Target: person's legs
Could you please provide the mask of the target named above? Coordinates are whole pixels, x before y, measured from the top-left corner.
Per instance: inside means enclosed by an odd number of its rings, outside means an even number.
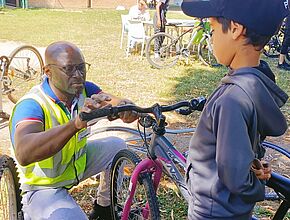
[[[23,196],[22,202],[23,204],[24,220],[31,220],[35,219],[44,220],[51,220],[60,219],[65,220],[78,219],[82,220],[87,219],[87,216],[71,196],[66,189],[62,188],[52,189],[47,189],[27,192]]]
[[[287,53],[288,53],[288,49],[290,45],[290,30],[286,30],[285,33],[283,40],[283,41],[280,54],[279,56],[278,65],[277,67],[285,70],[290,70],[290,66],[287,62],[286,64],[285,58]]]
[[[278,64],[283,64],[285,60],[285,54],[280,53],[279,57]]]
[[[165,16],[164,12],[161,12],[161,27],[157,27],[157,13],[154,14],[153,22],[154,30],[154,34],[161,33],[161,32],[165,32],[165,25],[164,20],[165,22]],[[163,37],[158,37],[160,38],[155,38],[154,46],[154,50],[155,58],[159,58],[159,51],[164,39]]]
[[[100,173],[100,184],[97,192],[96,199],[94,205],[94,210],[90,216],[93,216],[89,219],[94,219],[96,215],[100,212],[104,213],[107,211],[102,208],[110,206],[110,170],[112,161],[114,157],[118,152],[126,147],[126,143],[122,139],[115,137],[106,137],[108,138],[99,139],[91,141],[88,141],[87,146],[87,156],[86,169],[84,173],[84,178],[83,176],[82,180],[97,174]]]

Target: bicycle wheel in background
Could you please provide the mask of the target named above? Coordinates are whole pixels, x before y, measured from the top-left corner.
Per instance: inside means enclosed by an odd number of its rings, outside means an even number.
[[[158,33],[154,35],[147,41],[146,50],[146,57],[148,61],[153,67],[158,68],[158,69],[171,67],[175,65],[179,59],[180,49],[178,42],[178,40],[176,40],[170,35],[166,33]],[[160,39],[162,42],[161,46],[158,52],[159,53],[155,53],[154,48],[154,44],[156,39]]]
[[[2,155],[0,158],[0,208],[1,206],[0,213],[0,219],[11,220],[22,219],[22,213],[21,208],[22,208],[20,191],[19,184],[19,180],[15,164],[12,158],[6,155]]]
[[[198,45],[198,52],[199,60],[204,64],[208,66],[210,66],[214,67],[219,66],[216,59],[213,54],[212,45],[211,47],[210,39],[206,36],[204,36],[201,40]]]
[[[122,214],[125,203],[129,194],[131,185],[130,181],[131,177],[133,171],[137,165],[141,160],[135,153],[129,150],[125,149],[118,152],[114,158],[112,163],[111,180],[111,199],[112,211],[113,219],[117,220],[121,219]],[[158,204],[154,188],[153,187],[152,181],[148,173],[142,173],[139,177],[132,203],[131,208],[128,219],[149,219],[156,220],[160,219]],[[147,200],[149,204],[149,214],[148,218],[145,218],[143,214],[147,211],[145,207]]]
[[[9,55],[10,61],[8,72],[8,77],[10,80],[10,84],[9,86],[11,91],[8,95],[8,97],[14,104],[26,93],[35,85],[41,82],[43,72],[43,68],[44,64],[41,56],[37,49],[33,47],[28,45],[24,45],[17,48]]]

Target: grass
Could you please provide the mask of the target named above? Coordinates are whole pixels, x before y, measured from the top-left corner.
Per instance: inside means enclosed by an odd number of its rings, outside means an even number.
[[[120,15],[128,12],[105,9],[93,10],[66,10],[52,10],[44,9],[24,10],[20,9],[10,10],[4,9],[0,15],[2,31],[1,30],[0,40],[17,41],[37,46],[46,46],[55,41],[59,41],[63,40],[73,42],[81,48],[88,62],[92,64],[92,68],[88,74],[88,80],[92,80],[101,86],[103,90],[107,91],[122,97],[130,98],[140,105],[150,105],[156,102],[168,103],[183,99],[202,95],[207,96],[212,92],[225,72],[225,68],[219,68],[215,69],[206,67],[197,62],[193,62],[189,65],[178,65],[169,69],[160,70],[150,67],[146,59],[140,60],[140,56],[132,56],[126,59],[124,50],[119,49],[121,28],[121,20]],[[278,71],[274,66],[273,70],[277,73],[278,84],[289,94],[290,90],[289,73],[282,71]],[[169,18],[190,18],[176,11],[167,13]],[[284,113],[289,116],[289,101],[287,105],[284,109]]]
[[[121,31],[121,14],[126,14],[128,11],[119,11],[106,9],[88,10],[57,10],[39,9],[27,10],[17,9],[13,10],[3,9],[0,12],[1,30],[0,41],[16,41],[31,45],[44,47],[53,42],[63,40],[73,42],[81,48],[86,58],[86,61],[92,64],[91,70],[88,74],[88,80],[93,81],[99,85],[103,90],[121,97],[129,98],[139,105],[148,106],[157,102],[164,104],[199,96],[209,96],[217,85],[222,77],[228,71],[224,68],[211,68],[203,66],[197,61],[193,61],[186,65],[182,62],[172,68],[163,70],[155,69],[150,66],[144,57],[141,61],[139,56],[131,56],[125,59],[125,51],[119,48]],[[273,59],[266,59],[276,74],[278,85],[290,95],[290,81],[289,72],[278,70],[276,67],[277,60]],[[198,114],[189,118],[180,116],[168,117],[171,124],[183,122],[187,125],[197,123]],[[168,18],[190,18],[177,11],[168,11]],[[290,120],[290,107],[289,102],[282,109],[286,116],[289,124]]]

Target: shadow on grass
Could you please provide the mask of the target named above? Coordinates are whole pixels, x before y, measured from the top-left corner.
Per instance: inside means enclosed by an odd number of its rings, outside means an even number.
[[[218,85],[222,77],[227,73],[227,69],[224,67],[218,67],[214,68],[208,67],[195,63],[194,63],[189,66],[181,69],[183,71],[179,74],[171,78],[171,80],[177,82],[172,92],[167,96],[171,97],[170,102],[174,103],[183,100],[188,100],[202,96],[208,98]],[[196,126],[198,119],[200,115],[200,112],[195,112],[187,116],[183,116],[176,114],[170,118],[170,127],[175,128],[179,128],[192,127]]]
[[[220,81],[224,74],[228,73],[227,72],[226,68],[222,67],[212,68],[199,65],[194,66],[190,67],[184,69],[183,73],[173,79],[178,82],[175,87],[175,89],[171,94],[176,100],[180,100],[186,97],[190,98],[202,96],[207,97],[210,95],[219,84]]]

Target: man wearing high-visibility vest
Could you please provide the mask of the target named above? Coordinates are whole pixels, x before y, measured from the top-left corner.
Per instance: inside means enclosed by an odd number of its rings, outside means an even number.
[[[80,120],[79,112],[88,112],[111,105],[133,104],[128,99],[121,99],[102,91],[96,84],[86,81],[86,75],[89,65],[85,60],[81,51],[74,44],[67,42],[55,42],[48,46],[45,52],[45,63],[44,72],[46,76],[43,83],[32,88],[16,105],[13,110],[10,122],[11,139],[15,156],[20,172],[20,179],[23,196],[23,210],[25,219],[87,219],[85,213],[68,193],[68,189],[85,179],[101,172],[98,193],[90,219],[110,219],[110,182],[109,178],[111,162],[115,154],[126,146],[124,141],[115,137],[111,137],[89,141],[86,137],[88,133],[87,122]],[[133,122],[139,116],[134,112],[126,112],[119,117],[126,123]]]

